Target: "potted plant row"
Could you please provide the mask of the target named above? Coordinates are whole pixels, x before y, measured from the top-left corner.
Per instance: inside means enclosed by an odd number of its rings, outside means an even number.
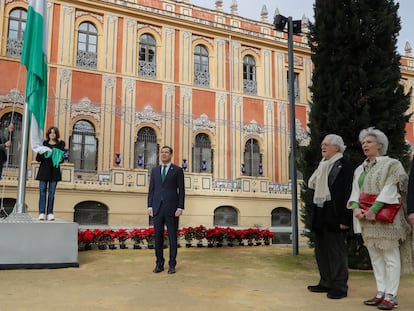
[[[274,233],[267,229],[263,230],[258,228],[239,229],[219,227],[207,228],[202,225],[195,227],[186,227],[179,229],[177,233],[179,238],[182,238],[185,242],[186,247],[193,247],[193,241],[196,241],[196,247],[204,247],[204,241],[206,241],[208,247],[221,247],[225,245],[231,247],[235,245],[243,246],[246,242],[248,246],[265,244],[269,245],[273,237]],[[117,249],[115,241],[118,241],[120,250],[128,248],[127,241],[130,240],[133,244],[133,249],[141,249],[145,243],[147,248],[154,249],[154,227],[148,228],[135,228],[131,230],[122,229],[114,230],[109,229],[79,230],[78,237],[78,244],[79,250],[90,250],[95,246],[99,249]],[[165,230],[164,248],[168,246],[168,232]]]

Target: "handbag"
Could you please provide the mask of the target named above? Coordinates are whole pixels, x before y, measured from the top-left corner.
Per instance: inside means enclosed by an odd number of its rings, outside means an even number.
[[[376,215],[376,220],[379,221],[388,223],[392,223],[402,204],[401,199],[400,202],[395,204],[385,204],[384,202],[384,205],[379,211]],[[359,199],[359,207],[364,210],[368,210],[372,205],[375,201],[378,195],[363,193],[361,193]]]

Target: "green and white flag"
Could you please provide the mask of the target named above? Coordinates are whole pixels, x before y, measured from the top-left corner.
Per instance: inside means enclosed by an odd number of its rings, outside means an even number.
[[[47,55],[48,37],[47,0],[29,0],[28,17],[27,17],[21,61],[25,66],[27,70],[26,83],[26,103],[28,107],[30,115],[31,133],[31,144],[33,152],[43,153],[50,149],[43,146],[45,119],[46,115],[47,95]]]

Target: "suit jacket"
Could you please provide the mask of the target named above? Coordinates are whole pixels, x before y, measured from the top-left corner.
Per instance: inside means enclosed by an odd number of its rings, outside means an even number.
[[[347,208],[347,203],[352,190],[353,175],[355,167],[351,162],[343,158],[342,158],[335,162],[328,176],[328,184],[331,194],[331,200],[325,202],[322,208],[314,204],[312,223],[313,230],[324,229],[331,231],[340,231],[340,223],[351,227],[352,223],[352,210]]]
[[[411,168],[409,176],[408,188],[407,197],[407,210],[408,214],[414,213],[414,159],[411,165]]]
[[[173,216],[177,208],[184,209],[185,188],[184,185],[184,174],[182,168],[176,165],[171,164],[165,178],[165,182],[162,182],[161,173],[161,166],[158,166],[152,169],[150,178],[150,182],[148,196],[148,207],[152,207],[154,216],[156,216],[159,212],[161,205],[166,208],[168,216]]]

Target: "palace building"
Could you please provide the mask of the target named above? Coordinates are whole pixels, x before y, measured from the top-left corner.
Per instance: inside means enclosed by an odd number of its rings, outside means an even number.
[[[185,170],[186,196],[185,211],[180,226],[208,226],[265,227],[284,233],[277,238],[289,240],[291,221],[291,186],[289,173],[290,129],[288,90],[288,56],[287,33],[274,30],[273,18],[264,6],[257,21],[238,16],[237,1],[233,1],[228,13],[220,1],[215,1],[215,10],[192,5],[190,0],[49,0],[48,4],[49,24],[48,60],[49,64],[49,87],[46,126],[57,125],[67,146],[65,162],[62,166],[63,180],[58,185],[55,203],[55,217],[76,221],[81,225],[148,226],[150,222],[146,208],[149,171],[159,163],[159,151],[164,144],[174,148],[173,161]],[[1,183],[3,203],[9,213],[15,202],[21,145],[21,128],[25,88],[25,67],[20,63],[28,4],[25,0],[0,0],[0,125],[3,130],[11,121],[16,125],[9,160],[5,166]],[[294,84],[296,136],[299,144],[308,144],[306,124],[311,95],[308,88],[311,82],[312,64],[307,40],[308,20],[302,17],[302,36],[294,35]],[[26,189],[26,206],[33,217],[37,217],[38,183],[35,179],[38,167],[34,154],[29,150]],[[401,66],[404,84],[407,90],[414,85],[414,61],[408,42]],[[414,144],[414,127],[412,119],[407,126],[407,141]]]

